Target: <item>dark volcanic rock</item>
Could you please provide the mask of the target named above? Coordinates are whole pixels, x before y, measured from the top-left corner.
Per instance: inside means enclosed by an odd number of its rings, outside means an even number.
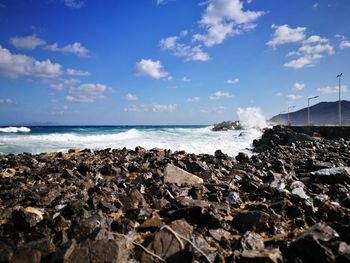
[[[241,130],[242,128],[242,127],[239,122],[240,121],[225,121],[218,124],[215,124],[213,128],[211,129],[214,131],[219,131],[236,130]]]

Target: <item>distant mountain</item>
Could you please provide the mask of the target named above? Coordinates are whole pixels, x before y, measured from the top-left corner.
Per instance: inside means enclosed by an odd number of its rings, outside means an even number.
[[[333,125],[338,124],[339,116],[339,102],[338,101],[334,102],[321,102],[310,107],[310,120],[311,124],[316,125]],[[308,121],[308,109],[307,107],[300,110],[294,112],[290,112],[290,119],[291,125],[307,125]],[[350,124],[350,101],[343,100],[341,101],[342,117],[342,124]],[[273,116],[269,121],[276,124],[287,124],[288,120],[288,113]]]

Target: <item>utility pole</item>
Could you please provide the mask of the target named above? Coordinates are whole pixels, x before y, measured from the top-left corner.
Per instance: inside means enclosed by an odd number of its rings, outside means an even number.
[[[318,96],[312,96],[314,97],[309,97],[308,100],[308,126],[310,126],[310,100],[320,97]]]
[[[343,74],[344,73],[341,73],[339,74],[335,77],[339,79],[339,126],[343,125],[342,124],[341,109],[341,78]]]
[[[295,108],[295,106],[292,106],[288,107],[288,125],[291,125],[290,118],[290,114],[289,110],[293,108]]]

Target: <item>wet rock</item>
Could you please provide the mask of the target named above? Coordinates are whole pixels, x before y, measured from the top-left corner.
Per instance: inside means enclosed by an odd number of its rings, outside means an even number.
[[[340,242],[338,250],[339,258],[340,259],[336,262],[340,261],[341,262],[350,262],[350,245],[344,242]]]
[[[215,124],[213,128],[212,127],[212,131],[223,131],[234,130],[238,130],[242,129],[242,127],[239,122],[240,121],[225,121],[218,124]]]
[[[240,162],[248,162],[249,160],[249,158],[247,154],[240,152],[239,153],[236,157],[236,160]]]
[[[13,256],[12,261],[14,263],[21,263],[25,262],[32,263],[40,263],[41,261],[41,252],[38,250],[28,248],[24,247],[21,247],[16,250]]]
[[[179,168],[171,164],[168,164],[165,169],[164,174],[164,183],[173,183],[182,185],[183,184],[193,185],[194,184],[199,184],[203,183],[203,179],[197,176]]]
[[[19,228],[19,229],[26,230],[37,225],[37,224],[43,220],[43,216],[44,214],[42,210],[37,208],[31,207],[26,207],[28,208],[13,211],[12,216],[13,221],[15,226]]]

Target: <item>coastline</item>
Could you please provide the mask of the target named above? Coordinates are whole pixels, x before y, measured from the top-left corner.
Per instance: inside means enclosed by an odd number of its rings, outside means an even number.
[[[266,262],[294,262],[300,258],[303,262],[349,260],[350,184],[350,154],[350,142],[343,139],[333,140],[313,137],[278,126],[265,131],[261,139],[254,142],[256,154],[250,157],[242,153],[233,158],[217,150],[214,155],[189,153],[159,149],[146,150],[139,146],[133,150],[121,149],[117,150],[109,149],[97,151],[72,149],[69,153],[52,153],[8,155],[0,155],[0,215],[0,235],[1,261],[14,261],[25,258],[34,262],[45,260],[52,262],[95,260],[108,262],[134,260],[141,262],[150,262],[161,259],[179,261],[183,259],[216,262],[262,260]]]

